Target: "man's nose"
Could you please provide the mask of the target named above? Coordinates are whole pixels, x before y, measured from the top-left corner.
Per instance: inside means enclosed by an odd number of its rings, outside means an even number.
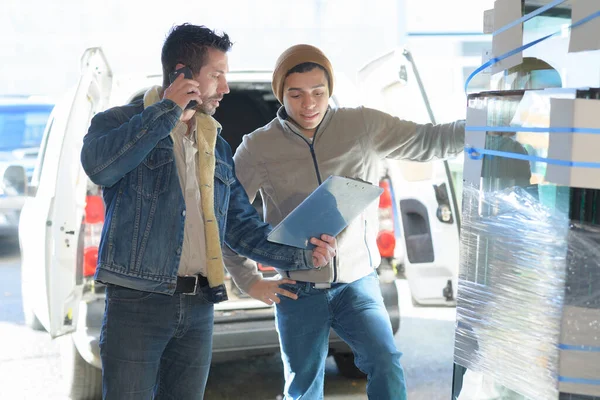
[[[219,93],[222,94],[228,94],[230,91],[227,81],[225,81],[220,85],[219,89]]]
[[[308,109],[313,108],[316,103],[312,97],[308,97],[310,98],[304,100],[302,104],[302,107],[306,109]]]

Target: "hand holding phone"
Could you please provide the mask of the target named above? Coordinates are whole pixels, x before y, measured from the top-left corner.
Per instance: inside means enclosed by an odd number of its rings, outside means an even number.
[[[165,91],[164,98],[168,98],[172,100],[185,110],[191,109],[197,106],[201,102],[200,97],[200,92],[198,88],[199,84],[193,79],[192,70],[188,67],[183,67],[169,74],[169,79],[171,84]],[[183,75],[183,78],[178,79],[179,75]],[[194,98],[198,100],[193,100]]]

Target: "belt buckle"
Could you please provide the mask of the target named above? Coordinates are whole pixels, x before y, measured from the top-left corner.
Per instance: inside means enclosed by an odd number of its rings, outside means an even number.
[[[186,275],[183,277],[192,277],[195,279],[194,283],[194,287],[192,292],[188,293],[187,292],[183,292],[182,294],[187,295],[196,295],[197,293],[199,279],[199,275],[195,274],[197,275]]]
[[[330,289],[331,287],[331,283],[313,283],[313,287],[316,289]]]

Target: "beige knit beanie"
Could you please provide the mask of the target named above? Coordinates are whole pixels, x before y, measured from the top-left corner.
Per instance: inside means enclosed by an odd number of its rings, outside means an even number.
[[[316,63],[324,68],[327,72],[329,76],[329,97],[333,92],[333,83],[334,79],[332,66],[330,62],[321,50],[313,46],[305,44],[300,44],[291,47],[284,51],[277,60],[273,74],[272,83],[273,92],[281,104],[283,104],[283,91],[285,78],[289,70],[300,64],[308,62]]]

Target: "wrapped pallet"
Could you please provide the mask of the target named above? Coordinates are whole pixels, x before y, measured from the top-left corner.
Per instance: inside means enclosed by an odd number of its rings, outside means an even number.
[[[600,88],[600,59],[600,0],[496,0],[494,9],[486,13],[486,31],[493,34],[492,58],[467,79],[466,89],[475,74],[490,72],[491,92],[469,94],[468,102],[464,173],[460,264],[455,345],[454,399],[466,400],[600,400]]]
[[[476,94],[469,96],[469,115],[467,123],[470,127],[467,137],[461,239],[461,248],[454,361],[467,369],[460,400],[517,399],[546,400],[569,399],[596,399],[588,396],[600,396],[600,182],[595,176],[600,168],[600,89],[579,90],[520,90]],[[581,149],[597,149],[588,155]],[[478,376],[478,383],[472,383],[473,376]]]

